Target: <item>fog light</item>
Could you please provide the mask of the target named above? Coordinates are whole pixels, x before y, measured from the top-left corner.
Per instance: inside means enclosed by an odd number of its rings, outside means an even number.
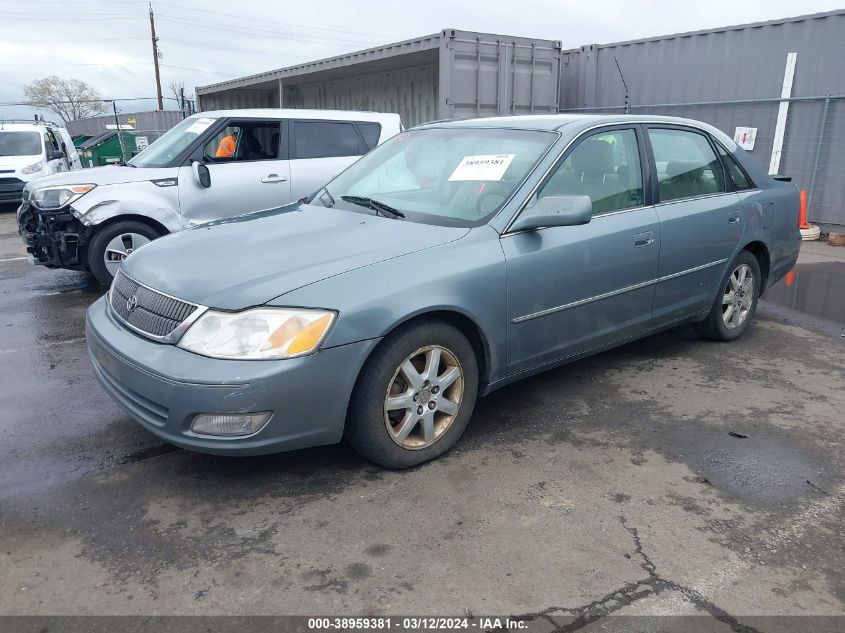
[[[229,414],[201,414],[195,417],[191,425],[191,431],[199,434],[221,436],[240,436],[253,434],[264,428],[271,416],[271,412],[259,412],[257,413]]]

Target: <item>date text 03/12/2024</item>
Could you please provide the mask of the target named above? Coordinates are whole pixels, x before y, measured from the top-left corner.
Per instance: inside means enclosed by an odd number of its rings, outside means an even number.
[[[422,617],[384,617],[317,617],[308,619],[308,630],[338,630],[403,631],[473,629],[481,631],[496,631],[523,630],[527,628],[529,622],[503,617],[434,617],[428,616]]]

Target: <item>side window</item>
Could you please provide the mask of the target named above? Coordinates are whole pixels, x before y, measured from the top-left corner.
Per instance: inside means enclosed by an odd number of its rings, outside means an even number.
[[[742,167],[738,163],[737,159],[718,143],[716,143],[717,149],[727,172],[727,176],[735,191],[745,190],[754,188],[754,186]]]
[[[598,214],[640,206],[643,202],[643,191],[642,174],[635,130],[616,130],[594,134],[581,141],[557,169],[539,192],[539,197],[567,195],[589,196],[592,201],[594,214]]]
[[[243,121],[233,122],[222,130],[203,147],[203,159],[213,163],[228,162],[270,160],[278,159],[281,139],[280,131],[281,127],[279,121]]]
[[[656,165],[659,188],[660,202],[725,192],[724,176],[721,165],[706,137],[699,133],[683,130],[653,128],[648,130]]]
[[[45,133],[45,146],[46,152],[48,159],[52,159],[54,152],[59,151],[59,146],[57,141],[52,131],[48,129]]]
[[[352,122],[302,121],[294,121],[294,158],[304,159],[313,158],[356,156],[361,155],[359,137]]]
[[[377,146],[381,133],[381,124],[373,122],[356,122],[356,124],[363,137],[366,146],[364,151],[368,151]]]

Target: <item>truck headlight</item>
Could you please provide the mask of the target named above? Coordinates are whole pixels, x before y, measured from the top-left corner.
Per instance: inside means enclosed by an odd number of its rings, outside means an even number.
[[[214,358],[248,360],[291,358],[308,354],[317,350],[334,322],[336,315],[333,311],[293,308],[277,308],[268,307],[250,309],[242,312],[230,313],[208,310],[192,325],[178,343],[179,347],[198,354]]]
[[[75,201],[96,187],[94,184],[79,184],[75,185],[61,185],[44,187],[33,189],[31,196],[31,201],[33,205],[42,210],[57,210]]]
[[[22,168],[21,170],[21,174],[26,175],[30,175],[35,174],[41,172],[45,164],[43,160],[42,160]]]

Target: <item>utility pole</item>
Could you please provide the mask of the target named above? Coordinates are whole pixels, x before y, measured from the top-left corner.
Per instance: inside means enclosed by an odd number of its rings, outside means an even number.
[[[121,163],[126,161],[126,153],[123,140],[121,133],[121,126],[118,117],[116,102],[112,101],[115,124],[116,128],[116,132],[120,148],[121,154]]]
[[[163,110],[163,99],[161,85],[159,65],[159,54],[155,29],[154,15],[152,5],[150,2],[149,9],[149,13],[153,54],[157,92],[158,108],[159,111]]]

